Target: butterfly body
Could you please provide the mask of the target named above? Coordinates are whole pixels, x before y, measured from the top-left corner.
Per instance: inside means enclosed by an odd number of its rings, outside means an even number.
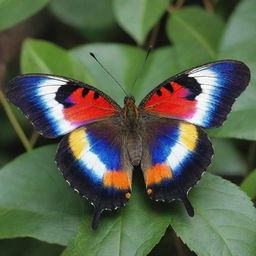
[[[194,216],[194,210],[187,197],[188,190],[196,184],[211,161],[213,151],[211,143],[207,135],[202,128],[212,128],[219,127],[225,120],[235,100],[249,84],[250,74],[248,67],[243,63],[238,61],[226,60],[211,63],[185,71],[164,81],[154,89],[136,106],[134,97],[125,97],[123,109],[112,99],[94,87],[72,79],[59,76],[40,74],[29,74],[19,76],[10,81],[7,96],[11,101],[23,111],[42,135],[52,138],[65,135],[59,144],[56,156],[57,165],[64,177],[73,188],[94,205],[95,211],[92,223],[93,230],[97,227],[102,210],[113,210],[124,206],[131,197],[132,185],[132,174],[134,166],[140,166],[143,173],[147,193],[152,200],[168,202],[177,199],[181,200],[190,216]]]
[[[137,166],[140,164],[142,153],[142,141],[141,126],[142,128],[141,121],[141,117],[138,109],[136,105],[135,106],[135,101],[134,97],[125,97],[124,102],[124,107],[122,111],[123,113],[123,118],[124,130],[126,130],[127,131],[126,136],[127,145],[127,149],[131,163],[133,166]]]

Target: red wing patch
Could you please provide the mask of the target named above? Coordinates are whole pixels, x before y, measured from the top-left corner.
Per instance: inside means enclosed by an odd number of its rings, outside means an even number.
[[[190,90],[175,82],[170,82],[165,85],[154,93],[149,99],[145,106],[145,111],[155,112],[162,115],[167,116],[171,115],[175,118],[182,117],[192,117],[195,111],[196,101],[191,101],[186,98],[190,95]]]
[[[84,124],[87,120],[92,121],[96,119],[100,119],[115,114],[116,109],[111,103],[101,96],[96,92],[92,90],[86,90],[87,93],[85,95],[85,88],[78,88],[70,94],[70,96],[65,101],[70,103],[70,106],[63,109],[64,116],[66,120],[71,122],[73,124]]]

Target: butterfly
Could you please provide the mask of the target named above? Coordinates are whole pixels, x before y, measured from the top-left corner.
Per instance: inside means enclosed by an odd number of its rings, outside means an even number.
[[[139,166],[143,173],[147,193],[152,200],[170,202],[176,199],[182,200],[189,216],[194,216],[194,210],[187,196],[188,191],[196,184],[211,161],[213,150],[210,140],[202,128],[215,128],[221,126],[230,111],[235,100],[248,85],[250,78],[250,72],[247,66],[242,62],[230,60],[225,60],[211,63],[193,68],[167,79],[147,94],[137,107],[135,103],[135,98],[131,96],[124,97],[124,107],[119,106],[115,101],[98,89],[87,84],[66,77],[44,74],[27,74],[18,76],[9,82],[7,96],[11,102],[21,109],[39,133],[48,138],[53,138],[65,135],[59,144],[56,156],[56,162],[59,169],[70,186],[89,201],[94,207],[94,213],[92,223],[92,229],[97,228],[102,210],[113,210],[125,206],[131,196],[132,174],[134,167]]]

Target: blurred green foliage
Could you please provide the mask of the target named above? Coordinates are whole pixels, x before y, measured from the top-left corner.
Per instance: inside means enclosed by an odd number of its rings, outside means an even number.
[[[252,0],[237,1],[209,0],[176,1],[162,0],[103,0],[99,1],[87,0],[0,0],[0,81],[2,90],[9,77],[19,73],[49,73],[71,77],[95,86],[109,95],[122,106],[124,96],[122,91],[88,54],[94,52],[103,65],[117,78],[127,91],[132,93],[138,102],[153,88],[167,78],[193,66],[220,59],[234,59],[244,61],[250,68],[252,76],[250,85],[237,101],[227,120],[222,127],[208,133],[212,137],[216,154],[208,171],[215,175],[207,173],[189,195],[196,212],[195,218],[189,218],[178,201],[169,206],[156,204],[149,201],[145,193],[141,177],[136,174],[132,198],[129,205],[115,213],[104,213],[100,227],[96,232],[92,232],[89,227],[92,213],[91,207],[66,185],[54,163],[56,145],[47,145],[50,141],[37,136],[21,113],[11,106],[11,110],[30,140],[36,142],[38,149],[25,153],[2,107],[0,114],[0,167],[0,239],[0,255],[54,255],[73,256],[120,255],[124,256],[143,255],[191,255],[256,256],[256,212],[252,202],[256,196],[255,176],[256,160],[256,51],[256,2]],[[132,92],[131,86],[144,60],[146,50],[149,45],[153,45],[154,49]],[[173,232],[187,245],[191,252],[176,238]],[[216,175],[230,179],[234,184]],[[242,183],[241,190],[237,185]]]
[[[50,0],[21,0],[23,1],[17,0],[1,0],[0,3],[0,30],[3,30],[9,28],[34,14],[45,6]]]
[[[70,26],[74,27],[77,31],[87,39],[92,41],[95,40],[106,40],[112,36],[116,33],[117,25],[116,20],[114,16],[114,11],[112,7],[112,0],[97,1],[91,0],[71,0],[60,0],[56,1],[52,1],[50,5],[50,9],[54,15],[63,22]]]

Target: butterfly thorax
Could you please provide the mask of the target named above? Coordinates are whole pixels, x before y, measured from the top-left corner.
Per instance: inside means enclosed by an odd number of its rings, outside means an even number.
[[[134,97],[125,97],[124,104],[125,104],[123,110],[123,116],[125,124],[131,129],[137,128],[136,127],[138,123],[139,117],[139,112],[137,106],[135,105],[135,101]]]
[[[123,116],[123,120],[125,125],[127,129],[127,148],[130,159],[133,166],[136,166],[140,164],[142,153],[142,142],[140,134],[139,123],[139,112],[137,107],[135,104],[135,99],[132,97],[126,97],[124,101]]]

